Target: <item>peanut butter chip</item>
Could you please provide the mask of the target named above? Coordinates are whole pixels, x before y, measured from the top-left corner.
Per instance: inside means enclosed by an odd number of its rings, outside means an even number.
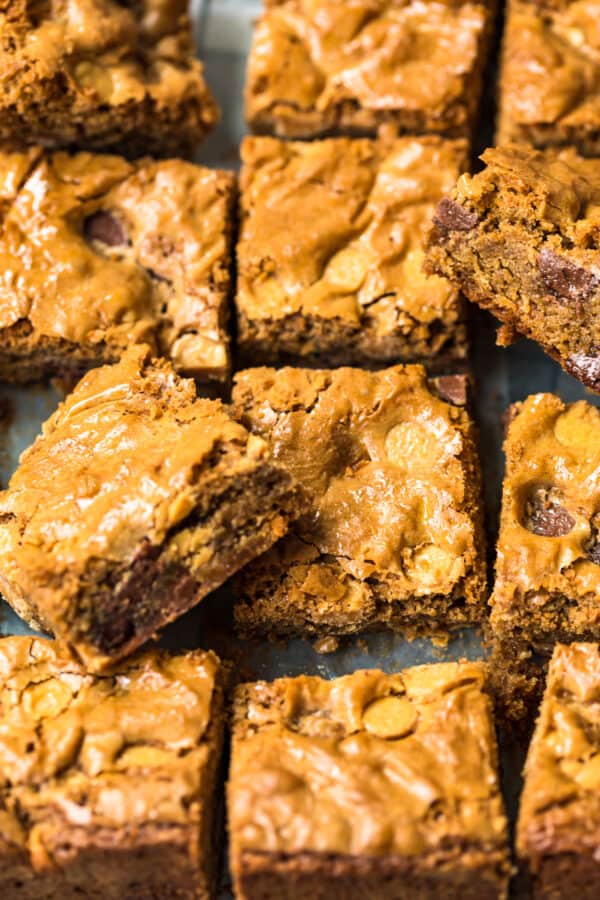
[[[416,722],[417,714],[411,702],[404,697],[388,696],[376,700],[370,703],[363,713],[363,723],[366,730],[380,738],[391,739],[404,737],[412,731]]]

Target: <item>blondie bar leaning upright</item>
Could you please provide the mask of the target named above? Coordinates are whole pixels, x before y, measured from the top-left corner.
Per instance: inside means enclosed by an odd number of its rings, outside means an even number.
[[[146,348],[134,348],[117,364],[90,371],[45,424],[42,434],[23,455],[6,491],[0,495],[0,588],[7,601],[30,623],[62,637],[93,672],[135,649],[166,623],[176,618],[286,532],[288,518],[301,510],[298,493],[288,473],[272,461],[265,442],[238,424],[220,402],[197,398],[193,381],[179,379],[167,361],[151,361]]]
[[[509,0],[506,25],[504,34],[499,94],[500,111],[497,142],[522,141],[540,147],[574,145],[583,155],[600,156],[600,4],[598,0]]]
[[[17,147],[38,143],[50,148],[73,147],[84,149],[115,150],[131,157],[149,153],[157,156],[189,155],[218,118],[218,109],[205,83],[200,62],[194,58],[194,47],[186,0],[140,0],[136,2],[112,0],[72,0],[68,3],[4,0],[0,12],[0,143]]]
[[[226,382],[230,371],[228,326],[232,230],[235,178],[231,173],[211,170],[179,160],[129,162],[118,156],[52,153],[36,148],[24,153],[0,153],[0,270],[3,274],[0,295],[0,379],[25,383],[48,376],[77,377],[92,366],[116,361],[131,344],[145,342],[172,361],[177,370],[203,381]]]
[[[244,364],[360,365],[374,367],[396,362],[422,361],[434,369],[452,368],[467,355],[464,300],[447,280],[422,273],[423,248],[435,206],[467,165],[467,142],[428,137],[372,140],[332,139],[313,142],[286,142],[271,138],[248,138],[242,143],[241,228],[237,250],[238,272],[237,301],[239,348]]]
[[[239,686],[234,697],[233,747],[228,796],[232,872],[239,900],[326,900],[334,895],[354,900],[370,897],[380,900],[496,900],[507,897],[509,866],[506,820],[498,782],[496,745],[490,701],[485,692],[483,666],[476,663],[450,663],[413,668],[392,676],[376,671],[359,671],[331,682],[308,676]]]
[[[595,900],[600,894],[600,658],[598,644],[575,643],[570,646],[557,645],[551,660],[544,698],[525,769],[525,778],[517,829],[517,853],[532,875],[534,900]]]
[[[495,0],[359,0],[350,4],[344,0],[267,0],[262,18],[258,22],[249,58],[246,94],[246,114],[253,131],[300,138],[331,134],[374,135],[381,124],[390,123],[400,132],[417,133],[433,132],[455,137],[469,136],[476,116],[488,44],[495,13]]]
[[[175,657],[155,649],[134,657],[100,678],[84,673],[59,642],[23,637],[0,638],[0,891],[11,900],[146,900],[150,899],[209,900],[213,895],[219,835],[216,789],[224,720],[223,703],[224,671],[215,655],[198,650]]]
[[[566,370],[592,389],[600,392],[600,251],[597,238],[600,197],[600,160],[581,158],[574,150],[540,151],[515,145],[485,151],[482,158],[487,167],[475,176],[462,175],[451,195],[440,202],[434,220],[436,226],[430,237],[427,271],[447,276],[473,301],[490,310],[505,324],[499,339],[506,344],[518,332],[538,342]]]
[[[232,398],[246,426],[269,440],[275,457],[305,487],[313,506],[292,525],[289,534],[243,570],[235,581],[237,627],[244,634],[320,636],[389,627],[411,634],[446,635],[450,629],[483,620],[485,613],[485,552],[481,518],[479,465],[473,425],[466,409],[466,376],[445,376],[432,383],[421,366],[394,367],[376,373],[346,368],[336,370],[256,369],[238,373]]]
[[[491,625],[497,638],[504,642],[525,643],[546,654],[557,641],[600,639],[600,486],[596,478],[600,465],[600,410],[583,401],[568,405],[552,394],[538,394],[513,407],[505,445],[506,465],[496,567],[496,578],[492,599]]]

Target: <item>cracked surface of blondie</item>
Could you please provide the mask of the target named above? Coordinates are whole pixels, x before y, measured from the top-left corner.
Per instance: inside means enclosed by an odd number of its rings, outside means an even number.
[[[236,578],[236,621],[241,633],[315,635],[352,633],[375,627],[389,627],[410,633],[443,634],[451,628],[481,620],[485,606],[484,540],[481,527],[479,464],[475,448],[473,423],[465,409],[466,381],[462,376],[445,376],[430,384],[422,366],[399,366],[375,373],[346,368],[334,370],[258,369],[237,373],[232,399],[245,425],[270,441],[275,458],[305,488],[312,508],[291,525],[289,534]]]
[[[238,270],[237,305],[240,353],[247,364],[288,362],[312,365],[383,365],[395,362],[422,361],[439,370],[466,357],[467,341],[463,297],[443,278],[423,275],[423,248],[436,204],[467,165],[467,145],[463,140],[449,141],[435,137],[368,140],[332,139],[306,143],[253,137],[242,143],[241,228],[237,250]]]
[[[11,637],[0,640],[0,885],[13,900],[34,900],[84,897],[115,900],[155,897],[207,900],[211,894],[215,787],[223,730],[222,672],[216,655],[198,650],[177,657],[154,649],[133,657],[102,677],[86,674],[60,643],[29,637]]]

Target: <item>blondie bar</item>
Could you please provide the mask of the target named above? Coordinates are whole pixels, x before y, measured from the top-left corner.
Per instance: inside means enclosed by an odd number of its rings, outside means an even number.
[[[517,830],[517,853],[532,875],[534,900],[595,900],[600,894],[600,658],[598,644],[575,643],[570,646],[558,645],[551,660],[544,699],[525,767],[525,783],[521,801]]]
[[[533,339],[565,369],[593,390],[600,390],[600,252],[597,241],[600,194],[600,160],[582,158],[573,149],[539,151],[522,146],[510,145],[484,152],[485,170],[473,176],[463,175],[452,193],[439,204],[434,220],[436,226],[430,236],[427,271],[447,276],[469,299],[494,313],[504,324],[499,341],[508,343],[517,332]]]
[[[235,181],[231,173],[211,170],[178,160],[128,162],[119,156],[49,153],[37,147],[25,153],[0,153],[0,269],[3,274],[0,295],[0,380],[26,382],[53,375],[71,379],[93,366],[116,361],[130,344],[146,342],[173,362],[177,370],[203,381],[225,382],[229,375],[228,305],[230,289],[231,243]]]
[[[134,657],[99,678],[83,672],[61,643],[26,637],[0,638],[0,889],[9,900],[145,900],[149,898],[207,900],[213,896],[218,829],[216,788],[224,720],[223,701],[224,671],[214,654],[197,650],[175,657],[155,649]]]
[[[267,0],[262,18],[258,22],[249,58],[246,94],[247,120],[254,131],[299,138],[331,134],[374,135],[382,124],[389,123],[399,132],[414,133],[431,132],[455,137],[470,136],[480,97],[483,70],[495,11],[495,0],[353,0]]]
[[[232,872],[239,900],[261,900],[284,897],[288,900],[322,900],[339,895],[352,900],[372,897],[381,900],[498,900],[507,896],[509,865],[506,821],[498,782],[495,733],[481,663],[451,663],[425,666],[390,675],[375,671],[359,671],[331,682],[307,676],[239,686],[234,699],[233,747],[228,796]]]
[[[218,118],[218,110],[204,79],[201,63],[194,58],[194,47],[186,0],[71,0],[67,3],[17,0],[4,0],[0,12],[0,143],[18,148],[31,143],[53,148],[115,150],[131,157],[149,154],[161,156],[190,155]]]
[[[505,444],[506,463],[494,590],[492,597],[491,626],[498,639],[517,648],[522,642],[548,655],[556,641],[600,640],[600,489],[596,477],[600,464],[600,410],[583,401],[568,405],[552,394],[537,394],[513,406]]]
[[[481,621],[485,614],[485,555],[480,499],[480,476],[473,424],[466,409],[466,376],[446,376],[430,383],[422,366],[398,366],[374,373],[350,368],[334,370],[256,369],[237,373],[232,399],[243,421],[252,431],[269,439],[275,457],[305,489],[312,506],[271,550],[247,566],[235,581],[237,628],[246,635],[304,636],[353,633],[376,628],[393,628],[409,634],[446,635],[450,629]]]
[[[288,473],[272,461],[266,443],[236,422],[220,402],[197,398],[193,381],[179,379],[167,361],[152,361],[146,348],[133,348],[118,364],[91,370],[44,425],[42,434],[23,455],[6,491],[0,494],[0,588],[5,598],[29,623],[62,637],[93,672],[136,649],[162,626],[179,616],[285,533],[289,517],[300,512],[298,492]]]
[[[521,141],[541,147],[574,145],[583,155],[600,156],[600,4],[598,0],[509,0],[506,25],[504,34],[499,96],[500,104],[498,142]]]
[[[331,139],[313,142],[286,142],[271,138],[248,138],[242,143],[241,228],[237,250],[238,270],[237,304],[239,347],[243,364],[357,365],[375,367],[397,362],[422,361],[435,370],[451,368],[467,356],[464,300],[446,279],[422,274],[423,248],[436,204],[467,165],[467,143],[430,137],[372,140]]]

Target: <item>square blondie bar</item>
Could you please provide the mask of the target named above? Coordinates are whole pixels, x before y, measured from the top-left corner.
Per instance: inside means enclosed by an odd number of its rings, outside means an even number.
[[[517,826],[517,853],[532,877],[534,900],[568,900],[574,896],[582,900],[595,900],[600,894],[600,658],[598,644],[575,643],[569,646],[557,645],[551,660],[543,702],[525,767],[525,778]]]
[[[84,672],[59,642],[26,637],[0,638],[0,889],[12,900],[125,900],[178,897],[182,900],[209,900],[214,894],[219,829],[216,790],[224,722],[223,697],[224,671],[214,653],[196,650],[176,657],[154,649],[134,657],[99,678]]]
[[[597,241],[600,194],[600,160],[582,158],[573,149],[537,151],[517,144],[485,151],[482,158],[487,167],[474,176],[462,175],[452,193],[439,204],[434,220],[436,226],[430,235],[426,270],[446,276],[473,301],[496,315],[504,325],[498,340],[508,344],[517,333],[533,339],[567,371],[593,390],[600,391],[600,252]]]
[[[27,621],[64,639],[91,671],[97,671],[133,651],[160,628],[183,613],[286,532],[289,517],[300,512],[299,493],[288,473],[272,461],[266,443],[236,422],[221,402],[197,398],[193,381],[180,379],[167,361],[152,360],[146,347],[131,349],[118,364],[91,370],[44,425],[42,434],[23,455],[6,491],[0,494],[0,588],[5,598]]]
[[[204,79],[201,63],[195,59],[193,39],[186,0],[142,0],[138,3],[114,0],[75,0],[26,3],[22,0],[5,0],[0,13],[0,143],[15,148],[37,143],[50,148],[113,150],[134,158],[147,154],[159,156],[190,155],[218,119],[218,109]]]
[[[311,636],[340,635],[387,627],[407,633],[444,636],[452,629],[481,621],[486,613],[485,543],[482,526],[479,465],[473,424],[466,407],[467,376],[446,376],[430,382],[422,366],[399,366],[376,372],[346,368],[334,370],[256,369],[237,373],[233,394],[234,405],[247,428],[269,440],[274,456],[304,488],[311,505],[283,539],[245,568],[234,581],[236,625],[243,635]]]
[[[262,16],[257,25],[249,57],[246,92],[246,115],[252,131],[290,138],[305,138],[331,134],[374,135],[382,124],[391,124],[400,133],[437,133],[455,137],[470,136],[477,111],[486,56],[495,10],[494,0],[352,0],[267,0]]]
[[[424,362],[434,370],[451,369],[468,355],[464,300],[446,279],[422,274],[423,249],[436,205],[467,165],[467,142],[427,137],[371,140],[332,139],[313,142],[286,142],[271,138],[246,138],[242,145],[241,226],[237,251],[238,273],[237,297],[238,343],[242,364],[355,365],[373,367],[400,362]]]
[[[496,576],[492,599],[491,624],[495,637],[509,647],[514,644],[513,658],[522,643],[548,655],[556,641],[600,640],[600,488],[596,477],[600,464],[600,410],[584,401],[568,405],[552,394],[537,394],[512,407],[505,445],[506,463],[496,565]]]
[[[116,361],[132,343],[146,343],[172,361],[178,371],[204,382],[226,383],[231,372],[228,331],[232,230],[236,179],[231,173],[209,169],[179,160],[128,162],[120,156],[50,153],[36,147],[25,153],[0,153],[0,267],[3,273],[0,295],[0,380],[26,382],[52,376],[74,379],[93,366]]]
[[[540,148],[554,146],[575,146],[583,155],[600,156],[600,65],[598,23],[600,19],[600,1],[593,0],[509,0],[504,36],[499,91],[499,106],[498,143],[522,141]]]
[[[507,826],[498,781],[496,744],[490,700],[486,694],[483,665],[475,663],[451,663],[418,667],[389,675],[376,671],[361,671],[330,681],[305,676],[239,686],[234,697],[233,746],[228,795],[232,874],[239,900],[261,900],[284,897],[288,900],[324,900],[338,894],[352,900],[372,897],[381,900],[493,900],[506,897],[510,869],[507,842]]]

